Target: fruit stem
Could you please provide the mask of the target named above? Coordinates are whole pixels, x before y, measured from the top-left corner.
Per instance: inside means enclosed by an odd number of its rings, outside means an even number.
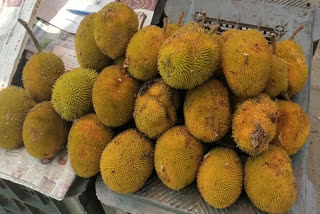
[[[288,96],[288,92],[284,92],[280,94],[282,95],[282,97],[286,100],[291,102],[291,99],[289,95]]]
[[[41,48],[38,41],[37,40],[32,31],[28,26],[26,22],[20,18],[18,18],[18,22],[24,27],[30,36],[38,52],[38,53],[42,52]]]
[[[182,21],[184,16],[184,11],[181,11],[177,24],[179,25],[177,26],[181,26]]]
[[[204,26],[206,17],[206,13],[204,13],[206,12],[202,13],[202,15],[201,28],[205,27]]]
[[[115,2],[120,2],[120,0],[115,0]]]
[[[145,21],[147,17],[145,13],[142,14],[142,18],[139,28],[140,31],[142,29]]]
[[[295,30],[290,38],[290,40],[293,40],[295,38],[296,34],[300,32],[304,27],[304,25],[301,25]]]
[[[208,25],[208,26],[210,30],[209,35],[211,35],[215,33],[219,28],[220,30],[220,25],[218,24],[214,26],[210,25]]]
[[[168,24],[168,17],[165,17],[163,20],[163,32],[166,33]]]
[[[273,54],[276,55],[276,35],[274,34],[271,35],[271,40],[272,46]]]

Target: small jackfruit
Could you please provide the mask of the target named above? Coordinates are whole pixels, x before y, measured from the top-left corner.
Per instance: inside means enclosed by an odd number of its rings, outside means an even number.
[[[228,84],[233,93],[239,96],[248,97],[256,96],[264,90],[271,70],[272,60],[272,54],[267,41],[262,34],[257,30],[244,30],[234,34],[226,41],[222,50],[222,67]]]
[[[49,159],[54,157],[64,146],[66,144],[69,130],[70,127],[68,123],[61,118],[56,112],[53,107],[50,101],[45,101],[38,104],[30,110],[25,119],[23,127],[23,141],[26,149],[29,154],[34,157],[38,159]]]
[[[100,162],[100,169],[103,181],[112,191],[122,194],[134,193],[140,189],[150,176],[154,168],[154,148],[151,142],[135,129],[130,129],[120,133],[107,145],[102,154]]]
[[[295,202],[297,194],[296,183],[292,168],[291,160],[285,150],[278,146],[270,145],[270,149],[256,157],[249,157],[245,164],[245,171],[244,186],[247,194],[253,204],[262,211],[270,213],[285,213],[289,211]]]
[[[167,131],[159,137],[156,144],[155,151],[155,168],[158,175],[161,180],[165,185],[171,189],[176,190],[180,190],[192,183],[196,177],[197,172],[202,158],[204,153],[202,144],[198,140],[192,136],[184,126],[175,126]]]
[[[256,98],[249,99],[238,106],[234,114],[232,124],[232,133],[234,140],[239,148],[249,154],[254,156],[262,153],[268,149],[270,143],[274,137],[276,133],[276,122],[278,115],[278,108],[276,103],[270,99],[270,97],[264,94]]]
[[[100,73],[94,85],[92,96],[94,109],[100,121],[107,126],[112,127],[117,127],[123,125],[129,121],[132,117],[136,95],[139,89],[139,83],[134,79],[119,65],[114,65],[106,68]]]
[[[216,208],[224,208],[228,207],[234,203],[238,199],[240,195],[242,190],[243,174],[243,166],[241,161],[236,152],[229,148],[218,147],[211,150],[204,158],[200,166],[197,177],[197,185],[201,195],[207,203]]]
[[[54,108],[60,116],[64,119],[68,121],[72,121],[79,118],[84,115],[88,113],[92,110],[92,89],[95,81],[98,75],[95,71],[90,69],[84,68],[76,68],[62,75],[56,82],[53,87],[52,98],[51,102],[52,102]]]
[[[298,104],[288,101],[278,100],[277,102],[279,109],[279,117],[277,121],[277,129],[276,134],[272,142],[274,144],[280,146],[287,151],[288,155],[293,155],[299,151],[303,147],[307,140],[310,133],[310,121],[306,113]]]
[[[50,100],[52,91],[52,87],[56,81],[65,71],[65,69],[63,61],[53,53],[42,52],[38,54],[34,54],[26,64],[23,70],[22,77],[24,88],[29,92],[33,99],[39,102],[47,100]]]
[[[191,134],[202,141],[209,143],[220,139],[226,134],[229,129],[231,125],[231,109],[229,99],[229,95],[228,91],[224,85],[217,80],[213,79],[208,81],[202,85],[188,91],[185,99],[184,108],[184,114],[186,127],[187,127]]]
[[[95,42],[94,35],[94,19],[97,13],[92,13],[85,17],[81,22],[77,30],[75,38],[75,50],[77,57],[77,59],[81,67],[85,68],[89,68],[95,70],[99,72],[104,68],[111,64],[111,59],[107,56],[102,53],[98,47]]]
[[[7,149],[14,149],[18,147],[23,144],[22,131],[23,127],[23,123],[27,114],[29,110],[33,108],[35,104],[32,98],[29,93],[21,88],[13,86],[9,86],[9,87],[0,91],[0,104],[1,102],[0,109],[0,148]]]
[[[105,126],[100,122],[95,114],[89,114],[82,117],[73,124],[69,133],[68,140],[68,153],[70,160],[71,165],[76,174],[81,177],[87,178],[91,177],[100,172],[99,164],[102,153],[106,145],[111,141],[113,137],[113,133],[111,129]]]
[[[229,39],[230,38],[231,38],[236,35],[239,31],[240,30],[235,29],[231,29],[229,30],[228,30],[222,33],[220,37],[219,38],[219,44],[221,48],[221,50],[222,50],[225,44]]]
[[[166,38],[170,36],[181,27],[181,24],[184,16],[184,12],[183,10],[180,14],[179,18],[177,23],[171,23],[167,25],[167,28],[165,34],[166,34]]]
[[[102,52],[111,58],[114,59],[124,55],[128,44],[133,35],[137,32],[138,28],[138,18],[135,12],[129,7],[126,4],[118,2],[113,2],[108,4],[104,7],[96,14],[94,22],[94,35],[96,43]]]

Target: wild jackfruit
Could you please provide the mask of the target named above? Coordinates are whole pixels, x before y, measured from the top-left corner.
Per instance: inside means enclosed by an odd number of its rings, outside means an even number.
[[[270,99],[270,97],[264,94],[256,98],[249,99],[238,106],[234,114],[232,124],[232,133],[234,140],[239,148],[249,154],[254,156],[260,154],[268,149],[270,143],[274,137],[276,133],[276,122],[278,115],[278,108],[276,103]]]
[[[56,82],[53,87],[52,98],[51,102],[52,102],[54,108],[60,116],[64,119],[68,121],[72,121],[79,118],[84,115],[88,113],[92,110],[92,89],[95,81],[98,75],[95,71],[85,68],[76,68],[62,75]]]
[[[94,37],[94,19],[97,13],[92,13],[85,17],[81,22],[77,30],[75,38],[75,50],[77,57],[77,59],[81,67],[85,68],[89,68],[95,70],[99,72],[104,68],[111,64],[111,59],[107,56],[102,53],[96,44]]]
[[[176,190],[180,190],[192,183],[196,177],[197,172],[203,155],[203,147],[201,143],[189,133],[185,126],[175,126],[167,131],[159,137],[156,144],[155,153],[155,168],[158,175],[161,180],[165,185],[171,189]]]
[[[26,116],[30,109],[32,109],[35,104],[32,98],[29,93],[21,88],[13,86],[9,86],[9,87],[0,91],[0,137],[1,135],[0,142],[0,148],[7,149],[14,149],[22,145],[23,141],[22,135],[23,123]]]
[[[272,142],[274,144],[280,146],[286,150],[289,155],[293,155],[299,151],[303,147],[307,140],[310,133],[310,122],[308,116],[304,111],[298,104],[288,101],[278,100],[277,102],[279,109],[279,117],[277,121],[277,129],[276,134]]]
[[[138,18],[135,12],[129,7],[126,4],[118,2],[113,2],[108,4],[104,7],[96,14],[94,22],[94,35],[96,43],[102,52],[111,58],[114,59],[124,55],[128,44],[133,35],[137,32],[138,28]]]
[[[100,164],[100,158],[105,147],[113,138],[113,133],[111,129],[105,126],[100,122],[95,114],[89,114],[82,117],[73,124],[70,131],[68,138],[68,153],[70,160],[71,165],[73,169],[78,176],[87,178],[91,177],[100,172],[99,162]]]
[[[232,29],[228,30],[222,33],[220,37],[219,38],[219,43],[221,50],[222,50],[225,44],[229,39],[230,38],[231,38],[236,35],[239,31],[240,30],[235,29]]]
[[[41,102],[41,101],[50,100],[52,91],[52,87],[56,81],[65,71],[64,62],[58,57],[52,53],[42,52],[38,54],[34,54],[26,64],[23,70],[22,77],[24,87],[36,101]]]
[[[285,213],[289,211],[295,202],[297,194],[296,183],[292,168],[291,161],[285,150],[278,146],[270,145],[270,149],[256,157],[249,157],[245,164],[245,171],[244,186],[247,194],[253,204],[262,211],[270,213]]]
[[[117,127],[123,125],[129,121],[132,117],[136,95],[139,89],[139,83],[134,79],[119,65],[114,65],[106,68],[100,73],[94,85],[92,94],[93,104],[96,114],[100,121],[107,126],[112,127]]]
[[[236,152],[229,148],[218,147],[213,149],[207,154],[205,156],[200,166],[197,177],[197,185],[200,192],[205,201],[212,206],[216,208],[224,208],[228,207],[234,203],[238,199],[240,195],[242,190],[243,174],[243,168],[242,163]]]
[[[180,14],[179,18],[177,23],[171,23],[167,25],[167,28],[165,34],[166,34],[166,38],[170,36],[181,27],[181,24],[184,16],[184,12],[183,10]]]
[[[264,90],[271,70],[272,58],[272,54],[267,41],[259,31],[255,30],[243,30],[236,33],[229,38],[222,49],[222,66],[228,84],[233,93],[239,96],[248,97],[256,96]]]
[[[53,107],[50,101],[45,101],[38,104],[30,110],[25,119],[23,126],[23,141],[26,149],[29,154],[34,157],[38,159],[49,159],[54,157],[64,146],[66,144],[69,130],[70,127],[68,123],[61,118],[56,112]]]
[[[217,80],[213,79],[208,81],[202,85],[198,87],[188,91],[185,99],[184,108],[184,114],[186,127],[187,127],[191,134],[202,141],[209,143],[220,139],[226,134],[229,129],[231,125],[231,109],[229,99],[229,95],[228,91],[224,85]]]
[[[102,154],[100,162],[100,169],[103,181],[112,191],[122,194],[126,194],[135,192],[141,188],[153,171],[154,165],[154,148],[151,142],[135,129],[129,129],[119,134],[107,145]]]

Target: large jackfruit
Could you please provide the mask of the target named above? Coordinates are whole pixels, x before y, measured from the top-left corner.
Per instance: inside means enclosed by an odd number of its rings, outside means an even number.
[[[94,19],[97,13],[92,13],[85,17],[81,22],[77,30],[75,38],[75,50],[77,57],[77,59],[81,67],[85,68],[89,68],[95,70],[99,72],[104,68],[111,64],[111,59],[107,56],[102,53],[96,44],[94,37]]]
[[[94,70],[83,68],[76,68],[62,75],[56,82],[53,87],[52,98],[51,102],[52,102],[54,108],[60,116],[64,119],[68,121],[72,121],[79,118],[84,115],[88,113],[92,110],[92,89],[95,81],[98,75]]]
[[[9,87],[0,91],[0,137],[0,148],[7,149],[14,149],[22,145],[23,140],[22,135],[23,123],[27,114],[29,110],[33,108],[35,104],[32,98],[29,93],[21,88],[13,86],[9,86]]]
[[[68,138],[68,153],[70,160],[71,165],[73,169],[78,176],[87,178],[91,177],[100,172],[99,164],[102,153],[106,145],[111,141],[113,137],[113,133],[111,129],[105,126],[100,122],[95,114],[89,114],[82,117],[73,124],[70,131]]]
[[[236,152],[229,148],[218,147],[211,150],[204,158],[199,169],[197,177],[197,185],[200,192],[205,201],[212,206],[216,208],[225,208],[231,205],[238,199],[240,195],[242,190],[243,174],[243,167],[241,161]]]
[[[129,121],[132,117],[134,107],[135,99],[139,89],[139,83],[134,79],[119,65],[114,65],[106,68],[100,73],[94,85],[92,96],[94,108],[98,118],[103,123],[107,126],[113,127],[117,127],[123,125]]]
[[[61,118],[56,112],[53,107],[50,101],[45,101],[38,104],[30,110],[25,119],[23,127],[23,139],[25,147],[28,153],[32,156],[38,159],[49,159],[54,157],[64,146],[66,144],[69,130],[70,127],[68,123]]]
[[[100,168],[103,181],[112,191],[122,194],[132,193],[138,191],[143,185],[151,174],[154,168],[154,149],[151,142],[135,129],[129,129],[119,134],[107,145],[102,154],[100,162]]]
[[[129,7],[126,4],[118,2],[113,2],[108,4],[99,11],[96,15],[94,22],[94,35],[96,43],[102,52],[111,58],[114,59],[124,55],[128,44],[132,36],[137,32],[138,28],[138,18],[135,12]]]
[[[229,95],[228,91],[224,85],[217,80],[212,79],[208,81],[202,85],[198,87],[188,91],[187,94],[184,105],[184,112],[185,122],[186,126],[192,135],[204,142],[213,142],[222,138],[226,134],[229,129],[231,125],[231,109],[229,99]]]
[[[47,100],[50,100],[52,91],[52,87],[56,81],[65,71],[64,62],[58,57],[52,53],[42,52],[38,54],[34,54],[26,64],[23,70],[22,77],[24,88],[29,92],[33,99],[39,102]]]
[[[234,34],[226,41],[222,51],[222,66],[228,84],[233,93],[239,96],[246,97],[251,97],[256,96],[264,90],[271,70],[272,60],[272,54],[267,41],[259,31],[255,30],[244,30]]]
[[[262,211],[270,213],[285,213],[289,211],[295,202],[297,194],[296,183],[292,168],[291,160],[285,150],[278,146],[270,145],[269,150],[256,157],[249,157],[245,164],[245,171],[244,186],[247,194],[253,204]]]
[[[289,155],[293,155],[299,151],[303,147],[307,140],[310,133],[310,121],[306,113],[298,104],[288,101],[278,100],[277,102],[279,109],[279,117],[277,121],[277,129],[276,134],[272,142],[272,143],[282,147],[286,150]]]
[[[157,141],[155,151],[155,168],[158,175],[162,182],[171,189],[176,190],[180,190],[192,183],[196,177],[197,172],[203,155],[203,147],[201,143],[189,133],[187,129],[183,126],[177,126],[168,130],[163,134],[160,137]]]

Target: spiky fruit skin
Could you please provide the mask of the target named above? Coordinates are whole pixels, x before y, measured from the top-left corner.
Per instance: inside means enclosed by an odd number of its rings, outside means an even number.
[[[302,47],[293,40],[283,40],[285,41],[278,42],[277,45],[277,49],[276,54],[280,57],[287,62],[288,68],[288,95],[291,96],[297,95],[304,87],[308,78],[308,67],[307,63]]]
[[[89,68],[95,70],[99,72],[100,71],[111,63],[111,59],[107,56],[102,53],[96,44],[94,37],[94,19],[97,13],[92,13],[85,17],[81,22],[77,30],[75,38],[75,50],[77,57],[77,59],[81,67],[85,68]]]
[[[52,102],[54,108],[60,116],[64,119],[68,121],[72,121],[79,118],[84,115],[88,113],[92,110],[92,89],[95,81],[98,75],[95,71],[90,69],[84,68],[76,68],[62,75],[56,82],[53,87],[52,98],[51,102]]]
[[[24,145],[28,153],[35,158],[40,159],[49,159],[54,157],[64,146],[66,144],[69,130],[70,127],[68,123],[61,118],[56,112],[53,107],[50,101],[45,101],[38,104],[30,110],[25,119],[23,126],[23,139]]]
[[[288,68],[287,64],[284,60],[279,57],[273,54],[272,58],[272,62],[271,71],[265,88],[264,91],[266,93],[272,97],[276,97],[282,93],[282,92],[286,92],[288,88]]]
[[[176,23],[170,23],[169,25],[168,23],[167,29],[165,35],[166,39],[167,38],[173,34],[174,32],[178,30],[180,26]]]
[[[205,201],[212,206],[216,208],[224,208],[228,207],[234,203],[238,199],[240,195],[242,190],[243,174],[243,168],[242,163],[236,152],[229,148],[218,147],[211,150],[204,158],[200,166],[197,177],[197,185],[200,192]]]
[[[174,125],[176,121],[176,110],[173,104],[173,91],[168,85],[167,86],[161,78],[156,80],[151,80],[145,83],[140,89],[135,103],[134,114],[134,120],[137,128],[146,135],[150,138],[155,138],[159,137],[162,133]]]
[[[213,79],[208,81],[202,85],[188,91],[185,99],[184,108],[184,112],[185,122],[186,126],[192,135],[204,142],[208,143],[216,141],[222,138],[226,134],[229,129],[231,125],[231,110],[228,91],[224,85],[217,80]]]
[[[100,73],[94,86],[92,96],[94,108],[98,118],[101,122],[107,126],[112,127],[117,127],[123,125],[129,121],[132,117],[136,95],[139,89],[139,83],[134,79],[119,65],[114,65],[106,68]]]
[[[52,87],[56,81],[65,71],[64,62],[58,57],[52,53],[42,52],[38,54],[34,54],[26,64],[23,70],[22,77],[24,88],[29,92],[33,99],[39,102],[47,100],[50,100],[52,91]]]
[[[194,30],[172,35],[171,37],[165,40],[160,49],[158,64],[158,68],[161,76],[168,85],[174,88],[181,89],[191,89],[203,83],[211,77],[219,64],[219,47],[218,43],[213,41],[206,33]]]
[[[233,93],[239,96],[248,97],[256,96],[264,90],[271,70],[272,60],[272,54],[267,41],[259,31],[255,30],[243,30],[245,31],[240,31],[229,38],[222,49],[222,66],[228,84]]]
[[[24,120],[29,110],[33,108],[35,104],[32,98],[29,93],[21,88],[13,86],[9,86],[9,87],[0,91],[0,137],[1,135],[0,142],[0,148],[11,150],[16,148],[23,144],[22,132]]]
[[[165,185],[171,189],[176,190],[180,190],[192,183],[196,177],[197,172],[204,153],[202,144],[198,140],[192,136],[184,126],[175,126],[164,133],[157,141],[155,149],[155,168],[158,175],[161,180]]]
[[[100,172],[100,158],[105,147],[113,138],[113,133],[111,129],[105,126],[100,122],[95,114],[89,114],[82,117],[73,124],[69,133],[68,140],[68,153],[70,160],[71,165],[76,174],[81,177],[88,178],[93,176]]]
[[[221,50],[222,50],[225,44],[229,39],[230,38],[231,38],[239,32],[239,30],[234,29],[230,29],[230,30],[223,32],[219,38],[219,44],[221,48]]]
[[[97,45],[103,53],[113,59],[117,58],[124,55],[128,44],[133,35],[137,32],[138,28],[138,18],[135,12],[129,7],[126,4],[118,2],[114,2],[108,4],[99,11],[96,15],[94,22],[94,37]]]
[[[249,157],[245,164],[245,171],[244,186],[247,194],[253,204],[262,211],[270,213],[285,213],[289,211],[295,202],[297,194],[296,183],[292,168],[291,161],[285,150],[278,146],[270,145],[269,150],[256,157]]]
[[[274,144],[280,146],[286,150],[289,155],[293,155],[299,151],[303,147],[307,140],[310,133],[310,121],[306,113],[298,104],[288,101],[278,100],[277,102],[279,109],[279,117],[277,121],[277,129],[276,134],[272,142]]]
[[[151,142],[135,129],[129,129],[119,134],[107,145],[102,154],[100,162],[100,168],[103,181],[112,191],[122,194],[126,194],[135,192],[141,188],[151,174],[154,168],[154,148]]]
[[[184,33],[194,31],[198,31],[205,32],[203,28],[200,27],[197,23],[193,22],[188,22],[190,23],[187,23],[180,27],[170,35],[174,35],[176,36],[182,33]]]
[[[270,97],[264,94],[256,98],[249,99],[238,106],[234,114],[232,124],[232,133],[234,140],[239,148],[243,151],[251,155],[255,156],[260,154],[264,152],[269,148],[269,144],[275,136],[276,132],[276,122],[278,115],[278,107],[276,103],[270,99]]]

